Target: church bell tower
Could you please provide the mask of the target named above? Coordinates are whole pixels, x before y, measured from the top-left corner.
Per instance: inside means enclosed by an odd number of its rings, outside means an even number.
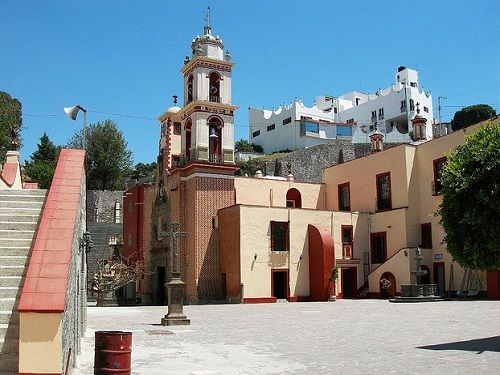
[[[202,161],[220,164],[234,164],[234,112],[238,107],[231,105],[231,72],[233,65],[229,51],[225,51],[222,39],[218,36],[212,35],[210,8],[208,8],[202,36],[198,36],[191,42],[192,56],[186,56],[181,72],[184,79],[184,106],[178,114],[181,120],[182,128],[182,136],[181,153],[186,162],[193,161]]]

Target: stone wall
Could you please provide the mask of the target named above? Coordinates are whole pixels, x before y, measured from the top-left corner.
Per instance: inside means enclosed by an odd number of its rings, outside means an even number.
[[[338,139],[329,143],[295,151],[274,160],[265,162],[262,168],[263,175],[268,175],[285,177],[288,175],[287,164],[290,163],[293,176],[296,181],[305,182],[322,183],[322,170],[328,167],[371,154],[371,144],[354,144],[349,140],[342,140]],[[390,148],[399,144],[384,144],[384,148]]]
[[[95,222],[108,223],[123,222],[123,191],[107,191],[89,190],[87,193],[87,216],[88,222]],[[117,221],[115,217],[115,205],[118,201],[120,205],[120,214]]]

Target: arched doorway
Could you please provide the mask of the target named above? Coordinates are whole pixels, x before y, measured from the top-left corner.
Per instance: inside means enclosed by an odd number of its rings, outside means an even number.
[[[184,148],[186,162],[191,160],[190,159],[191,137],[192,119],[187,119],[185,125],[185,129]]]
[[[222,152],[221,153],[222,146],[221,148],[222,142],[222,132],[223,124],[222,120],[218,117],[213,116],[208,119],[209,137],[209,160],[212,162],[217,163],[221,162],[221,158]]]
[[[335,263],[334,261],[333,242],[329,230],[319,225],[315,225],[309,224],[307,229],[308,239],[309,271],[309,296],[311,301],[328,301],[331,292],[336,292],[333,288],[330,292],[330,277]]]
[[[220,81],[221,79],[220,75],[216,72],[211,72],[209,76],[209,82],[210,80],[209,89],[209,101],[211,102],[215,102],[219,103],[220,101]]]
[[[396,294],[396,280],[394,276],[391,272],[385,272],[381,275],[379,283],[380,291],[380,295],[382,299],[387,299],[394,298]]]
[[[294,188],[292,188],[287,191],[286,198],[286,205],[287,207],[296,208],[301,208],[301,196],[300,191]]]

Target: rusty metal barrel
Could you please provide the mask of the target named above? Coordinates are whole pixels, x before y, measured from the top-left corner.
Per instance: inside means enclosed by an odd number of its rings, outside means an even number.
[[[114,374],[131,375],[132,332],[116,331],[95,331],[95,346],[94,369],[94,375],[105,375]]]

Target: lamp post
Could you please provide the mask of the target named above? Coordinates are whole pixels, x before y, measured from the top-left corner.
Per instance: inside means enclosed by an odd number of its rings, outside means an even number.
[[[68,117],[75,121],[77,117],[79,111],[83,111],[83,128],[82,143],[82,147],[85,151],[86,149],[86,109],[77,104],[78,105],[76,105],[72,107],[65,107],[64,110]]]

